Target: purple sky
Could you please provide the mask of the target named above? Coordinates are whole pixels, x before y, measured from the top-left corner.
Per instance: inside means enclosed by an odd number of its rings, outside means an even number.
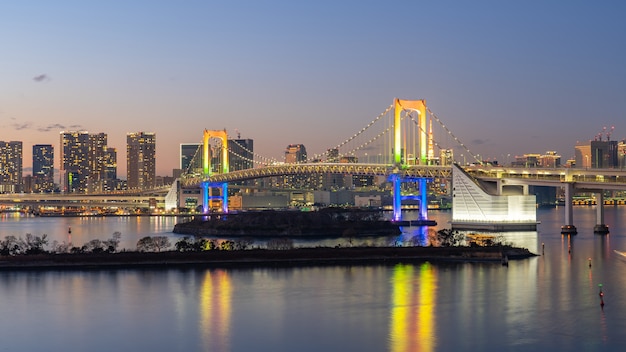
[[[253,138],[257,154],[280,159],[289,143],[303,143],[311,154],[324,152],[358,131],[385,109],[397,97],[405,99],[426,99],[431,110],[475,153],[497,160],[506,154],[541,153],[554,149],[566,158],[573,156],[575,142],[593,139],[605,127],[615,126],[612,139],[626,138],[626,1],[551,1],[269,1],[22,1],[5,1],[0,7],[0,140],[23,140],[25,168],[31,167],[31,145],[42,143],[54,144],[58,164],[59,131],[75,129],[108,133],[110,146],[118,148],[119,175],[125,175],[126,132],[148,131],[157,133],[157,175],[169,175],[178,164],[178,144],[201,141],[203,129],[227,129],[233,136],[238,129],[242,138]]]

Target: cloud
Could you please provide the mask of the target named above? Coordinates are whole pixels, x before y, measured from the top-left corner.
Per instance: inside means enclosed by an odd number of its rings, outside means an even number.
[[[72,125],[68,126],[58,123],[54,123],[46,126],[43,126],[37,127],[37,131],[42,132],[48,132],[54,130],[59,130],[59,131],[71,129],[74,130],[81,130],[83,129],[81,125]]]
[[[487,140],[479,139],[475,139],[470,142],[475,145],[480,145],[485,144],[489,141]]]
[[[16,123],[12,124],[12,127],[16,130],[24,130],[31,129],[32,124],[29,122],[25,122],[27,123]]]
[[[51,79],[50,77],[45,74],[41,74],[34,77],[33,78],[34,81],[39,82],[50,81]]]

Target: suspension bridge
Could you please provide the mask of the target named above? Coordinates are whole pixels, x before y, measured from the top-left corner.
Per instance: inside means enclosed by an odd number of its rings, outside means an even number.
[[[229,149],[227,132],[223,130],[205,130],[202,143],[181,179],[184,187],[201,186],[203,212],[208,213],[214,202],[221,203],[221,212],[228,213],[228,184],[234,182],[269,177],[296,175],[329,174],[356,175],[378,177],[384,177],[392,184],[393,207],[393,220],[399,221],[401,217],[401,209],[403,200],[411,199],[419,201],[419,220],[427,220],[427,183],[437,178],[450,178],[453,159],[452,145],[443,146],[440,141],[445,140],[454,142],[456,148],[462,147],[467,156],[477,159],[440,120],[427,106],[425,100],[407,100],[395,99],[391,105],[356,133],[339,144],[325,149],[326,153],[316,154],[298,163],[285,163],[258,155],[238,144],[237,149],[253,155],[253,159],[248,158]],[[247,160],[256,167],[248,169],[231,171],[228,162],[234,158]],[[433,121],[439,126],[436,139],[433,129]],[[414,189],[418,192],[402,192],[406,190]]]
[[[428,220],[427,193],[427,183],[437,179],[453,180],[453,169],[459,170],[453,181],[459,186],[457,192],[452,192],[458,206],[453,201],[453,220],[464,225],[480,223],[513,224],[536,227],[535,197],[528,195],[528,185],[540,185],[554,187],[564,187],[567,194],[564,233],[576,233],[571,208],[571,197],[574,192],[589,192],[601,194],[606,189],[626,190],[626,173],[609,170],[535,170],[525,168],[495,167],[484,165],[479,155],[472,153],[428,107],[425,100],[410,100],[394,99],[393,103],[360,130],[337,145],[325,148],[326,152],[309,156],[304,160],[294,163],[287,163],[259,155],[239,144],[234,144],[235,148],[229,148],[228,136],[225,130],[205,130],[202,141],[189,167],[181,177],[181,187],[200,187],[202,191],[202,207],[205,214],[217,203],[223,213],[228,213],[228,185],[236,182],[271,177],[324,174],[354,175],[376,177],[384,177],[390,188],[393,201],[393,221],[401,221],[402,203],[406,200],[418,200],[418,221]],[[231,171],[228,160],[244,160],[254,167]],[[452,168],[455,161],[454,150],[460,151],[455,155],[463,160],[463,168]],[[603,223],[602,208],[598,212],[598,228],[609,230]],[[484,188],[490,181],[497,184],[489,195]],[[479,186],[477,179],[470,180],[463,178],[469,174],[484,181]],[[579,179],[593,178],[583,186]]]

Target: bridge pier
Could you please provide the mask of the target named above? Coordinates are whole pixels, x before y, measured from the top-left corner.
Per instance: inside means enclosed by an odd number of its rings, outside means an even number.
[[[210,207],[209,202],[210,196],[209,183],[207,182],[202,182],[201,185],[201,192],[202,200],[203,214],[209,214]]]
[[[395,173],[390,176],[392,182],[393,192],[392,196],[393,202],[393,221],[401,221],[401,202],[402,198],[401,193],[401,177]]]
[[[564,183],[565,195],[565,224],[561,228],[561,234],[565,234],[570,235],[577,234],[577,230],[573,223],[573,210],[572,197],[574,193],[574,185],[571,183]]]
[[[214,199],[220,199],[222,203],[222,213],[228,213],[228,183],[225,182],[220,184],[216,184],[212,184],[208,182],[201,182],[202,193],[203,209],[203,214],[209,214],[211,207],[211,201]],[[216,186],[219,185],[221,188],[221,196],[212,196],[211,191],[212,186]]]
[[[599,234],[605,234],[609,233],[609,228],[604,222],[604,195],[602,191],[596,193],[596,224],[594,227],[594,233]]]
[[[418,181],[419,184],[420,194],[419,217],[418,220],[427,220],[428,218],[428,211],[427,188],[427,179],[421,177]]]

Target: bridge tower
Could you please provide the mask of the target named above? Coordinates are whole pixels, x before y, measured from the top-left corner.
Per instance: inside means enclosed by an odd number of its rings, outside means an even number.
[[[393,185],[393,220],[397,221],[401,220],[401,204],[403,198],[401,194],[401,183],[404,181],[417,181],[419,186],[420,193],[419,220],[427,220],[427,189],[426,184],[429,180],[428,178],[404,179],[401,175],[401,170],[405,169],[407,166],[402,156],[402,119],[401,115],[402,111],[416,111],[419,116],[418,122],[419,132],[418,144],[419,150],[418,159],[420,164],[425,165],[428,163],[429,138],[427,133],[426,112],[426,102],[424,99],[418,100],[403,100],[396,98],[394,101],[394,136],[393,161],[396,171],[390,175],[390,180]]]
[[[209,142],[211,138],[216,138],[220,140],[222,145],[222,158],[221,169],[217,171],[220,174],[229,172],[228,151],[228,142],[226,130],[206,130],[205,128],[203,138],[203,172],[205,177],[210,177],[213,173],[213,169],[211,163],[212,159],[211,150]],[[214,200],[221,200],[223,214],[228,212],[228,186],[227,182],[219,183],[202,182],[203,213],[208,214]],[[220,196],[213,196],[212,193],[214,188],[221,188]]]

